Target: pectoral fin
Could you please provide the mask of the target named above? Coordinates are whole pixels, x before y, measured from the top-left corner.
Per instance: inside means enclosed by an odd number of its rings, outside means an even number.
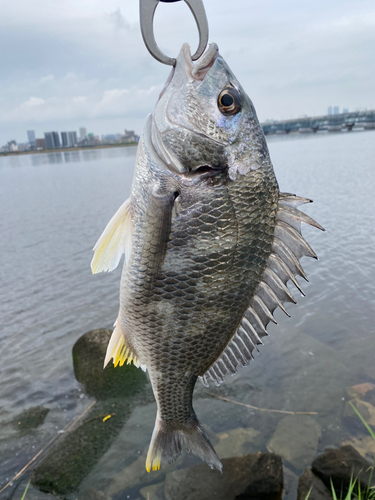
[[[118,265],[123,253],[125,254],[125,262],[127,263],[130,256],[132,240],[131,205],[129,197],[123,204],[109,222],[94,247],[94,256],[91,263],[92,274],[94,274],[105,271],[109,272],[115,269]]]

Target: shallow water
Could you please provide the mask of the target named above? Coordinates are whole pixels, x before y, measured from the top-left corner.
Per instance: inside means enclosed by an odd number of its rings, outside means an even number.
[[[101,150],[0,157],[0,311],[1,323],[0,346],[0,488],[22,468],[48,440],[92,402],[73,377],[71,347],[82,334],[94,328],[111,326],[117,314],[120,270],[92,277],[90,269],[91,249],[108,220],[129,195],[136,148],[118,148]],[[338,445],[352,430],[342,425],[341,418],[348,386],[367,381],[375,381],[375,347],[374,314],[375,282],[374,249],[375,177],[374,173],[375,141],[374,131],[304,136],[270,137],[268,142],[280,189],[314,199],[304,210],[326,228],[325,234],[309,227],[304,229],[304,235],[319,256],[319,262],[305,258],[303,263],[310,283],[301,283],[306,294],[305,299],[295,290],[298,306],[289,306],[290,319],[277,312],[278,325],[269,327],[270,335],[253,362],[220,388],[196,387],[195,410],[202,421],[217,434],[240,427],[251,427],[261,432],[258,441],[249,451],[264,450],[283,415],[253,410],[212,398],[209,392],[266,409],[313,412],[322,430],[318,452],[328,445]],[[78,498],[83,498],[90,488],[98,489],[115,498],[139,498],[139,488],[151,479],[140,478],[141,486],[127,483],[123,472],[148,446],[155,416],[155,404],[136,408],[116,441],[82,484]],[[32,432],[21,434],[9,424],[23,409],[42,404],[50,409],[44,424]],[[198,462],[189,458],[180,460],[179,467]],[[30,498],[45,498],[44,494],[29,490]],[[10,488],[0,498],[9,498]],[[302,471],[289,466],[298,475]]]

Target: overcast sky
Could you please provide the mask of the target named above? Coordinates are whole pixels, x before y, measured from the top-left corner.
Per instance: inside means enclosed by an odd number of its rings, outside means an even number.
[[[1,2],[0,29],[0,146],[10,139],[27,142],[26,129],[34,129],[38,138],[47,130],[77,130],[81,125],[97,135],[122,132],[126,128],[141,132],[145,116],[151,111],[170,69],[154,60],[145,49],[140,33],[137,0],[10,0]],[[210,40],[218,43],[220,51],[255,104],[260,120],[291,118],[303,115],[325,114],[329,104],[352,109],[375,107],[375,2],[371,0],[204,0],[210,27]],[[185,2],[158,5],[155,22],[156,39],[167,55],[176,56],[182,43],[188,40],[194,52],[198,39],[194,21]]]

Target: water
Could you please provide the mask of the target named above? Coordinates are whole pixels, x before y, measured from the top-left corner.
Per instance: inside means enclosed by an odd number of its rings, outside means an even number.
[[[1,324],[0,347],[0,488],[20,470],[48,440],[88,406],[92,400],[83,393],[73,374],[71,352],[73,344],[84,333],[94,328],[111,326],[117,314],[120,270],[92,277],[90,267],[93,245],[111,216],[129,195],[136,150],[132,147],[87,151],[0,157],[0,304]],[[263,408],[318,413],[315,417],[322,429],[318,452],[328,445],[338,445],[353,431],[341,421],[347,389],[350,385],[375,380],[374,294],[375,290],[374,244],[375,182],[374,167],[375,147],[374,132],[268,138],[271,156],[281,190],[315,199],[305,210],[326,228],[326,234],[308,227],[303,232],[321,260],[305,259],[303,263],[310,281],[302,284],[307,298],[295,294],[299,306],[289,306],[291,320],[277,312],[278,325],[270,328],[270,334],[255,361],[220,388],[197,388],[195,408],[199,416],[216,434],[240,427],[251,427],[260,431],[260,438],[255,448],[264,451],[282,415],[256,411],[212,398],[207,391]],[[140,498],[139,489],[148,479],[140,478],[141,486],[127,483],[123,472],[147,447],[152,431],[156,405],[150,404],[135,409],[118,439],[81,485],[80,498],[92,487],[116,498]],[[43,425],[29,433],[19,433],[10,424],[24,409],[42,404],[51,409]],[[29,489],[30,498],[49,498],[43,494]],[[9,498],[10,487],[0,498]],[[302,470],[290,468],[298,475]]]

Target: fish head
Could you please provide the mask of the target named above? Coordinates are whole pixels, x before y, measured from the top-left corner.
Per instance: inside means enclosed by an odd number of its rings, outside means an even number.
[[[214,172],[227,170],[230,179],[235,180],[238,175],[243,175],[262,166],[265,160],[269,160],[267,145],[252,102],[220,54],[216,44],[211,44],[205,54],[195,63],[192,60],[189,46],[185,43],[182,48],[153,112],[151,130],[153,146],[159,156],[172,172],[188,176],[195,173]]]

